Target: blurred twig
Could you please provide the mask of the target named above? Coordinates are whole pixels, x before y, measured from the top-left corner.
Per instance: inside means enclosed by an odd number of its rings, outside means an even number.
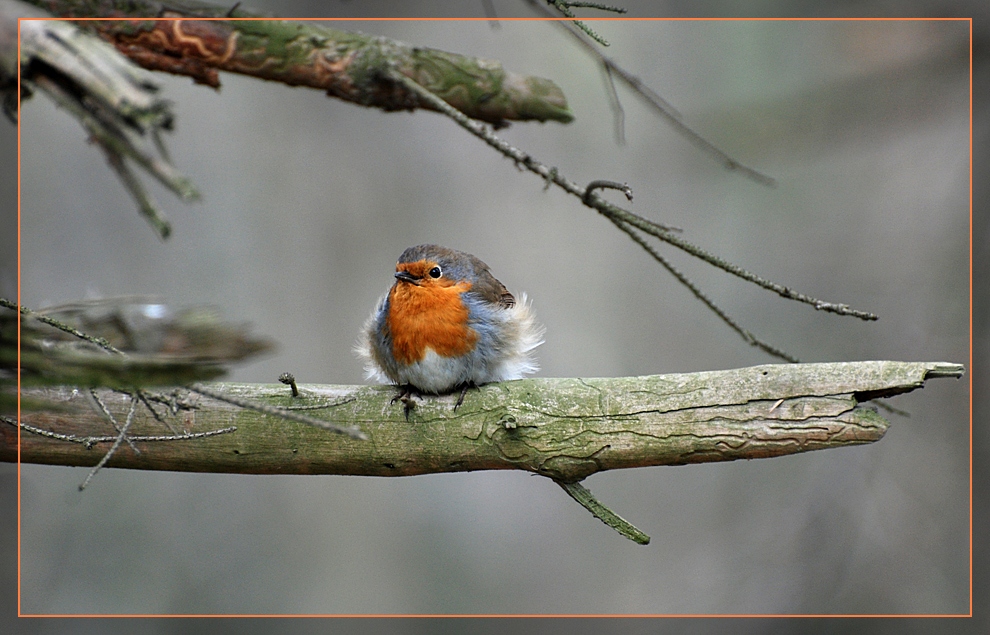
[[[574,18],[573,25],[582,31],[588,36],[603,46],[609,46],[609,42],[596,32],[589,27],[585,22],[577,19],[571,8],[591,8],[606,12],[621,13],[628,12],[625,8],[616,7],[594,2],[570,2],[563,0],[546,0],[547,4],[553,7],[563,15],[570,18]]]
[[[775,179],[734,159],[683,122],[680,116],[673,106],[635,76],[626,70],[615,61],[605,55],[567,21],[556,20],[552,23],[565,31],[601,64],[605,75],[606,85],[616,118],[617,136],[620,140],[624,138],[623,126],[624,114],[613,84],[613,79],[617,77],[621,81],[646,103],[653,111],[664,119],[680,134],[698,148],[718,161],[728,170],[735,171],[752,180],[765,186],[774,187],[776,183]],[[547,17],[554,16],[539,0],[525,0],[535,11]]]
[[[46,95],[76,118],[106,154],[109,162],[136,203],[161,238],[167,238],[171,229],[155,202],[126,163],[132,161],[182,199],[188,201],[197,199],[199,195],[189,179],[175,169],[164,154],[160,133],[171,129],[173,118],[170,105],[156,94],[158,88],[146,78],[145,74],[99,38],[66,22],[51,20],[23,20],[21,24],[21,84],[28,95],[36,89]]]
[[[249,336],[243,327],[225,323],[212,311],[200,307],[172,313],[162,304],[117,300],[82,302],[47,310],[49,314],[24,308],[0,297],[0,307],[17,313],[0,312],[0,410],[14,411],[9,397],[18,376],[22,387],[45,385],[72,385],[86,390],[74,391],[88,396],[87,407],[110,423],[117,434],[106,454],[80,486],[84,489],[98,470],[110,460],[124,442],[138,454],[130,429],[136,407],[141,404],[153,420],[167,427],[175,438],[179,436],[168,417],[190,409],[180,397],[167,398],[148,391],[150,385],[189,384],[189,390],[245,408],[362,439],[364,435],[360,430],[290,411],[225,396],[220,389],[200,386],[197,381],[223,376],[229,364],[271,349],[269,341]],[[118,391],[130,398],[131,410],[122,424],[94,389],[99,387]],[[56,404],[22,399],[21,410],[37,412],[54,409]],[[163,417],[151,402],[167,403],[169,412]],[[20,349],[15,335],[20,314]],[[51,431],[54,439],[63,432]],[[96,336],[86,330],[108,334]],[[100,435],[87,434],[86,439]]]

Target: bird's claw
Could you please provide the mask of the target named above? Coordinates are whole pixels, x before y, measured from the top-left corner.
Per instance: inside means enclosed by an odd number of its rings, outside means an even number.
[[[410,413],[415,407],[415,397],[421,396],[421,393],[412,386],[408,384],[399,387],[399,393],[390,400],[390,404],[394,404],[398,401],[402,401],[405,420],[408,422]]]
[[[479,387],[473,382],[469,382],[462,384],[459,395],[459,396],[454,406],[453,410],[456,411],[458,407],[462,405],[466,394],[470,389]]]

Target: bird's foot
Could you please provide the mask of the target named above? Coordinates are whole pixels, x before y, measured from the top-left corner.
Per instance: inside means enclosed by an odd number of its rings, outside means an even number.
[[[454,411],[456,411],[458,407],[462,405],[466,394],[471,388],[476,389],[479,387],[473,382],[466,382],[460,386],[460,390],[458,398],[454,406]]]
[[[407,422],[409,421],[409,414],[415,407],[415,398],[422,398],[422,393],[409,383],[398,387],[400,392],[390,400],[390,404],[395,404],[398,400],[403,403],[404,416]]]
[[[409,414],[415,408],[416,400],[424,398],[424,394],[412,384],[398,385],[399,392],[390,400],[390,404],[394,404],[401,401],[403,405],[404,414],[406,421],[409,421]],[[463,403],[466,395],[469,390],[479,388],[474,382],[467,382],[456,387],[452,391],[444,394],[451,394],[456,391],[459,391],[458,398],[453,408],[455,412]]]

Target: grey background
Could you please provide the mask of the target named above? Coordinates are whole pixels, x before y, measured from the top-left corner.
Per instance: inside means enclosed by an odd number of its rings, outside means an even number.
[[[246,477],[106,471],[81,496],[75,489],[86,470],[23,465],[21,594],[25,613],[959,613],[968,611],[968,381],[941,380],[894,403],[909,411],[877,445],[747,463],[646,469],[596,475],[586,483],[600,498],[655,538],[649,547],[633,545],[600,524],[548,481],[520,473],[484,473],[389,479],[329,477]],[[39,97],[25,104],[22,125],[22,295],[27,306],[133,293],[157,293],[176,305],[210,303],[280,341],[279,353],[235,371],[233,380],[269,382],[288,368],[303,382],[359,383],[362,369],[350,350],[361,323],[388,285],[395,257],[407,246],[431,240],[477,254],[512,291],[527,291],[549,335],[539,354],[545,376],[608,376],[730,368],[770,361],[745,345],[605,220],[541,184],[435,113],[387,114],[327,99],[319,93],[225,75],[219,95],[181,78],[157,77],[180,116],[169,145],[177,165],[197,179],[205,202],[185,207],[156,189],[176,228],[168,243],[158,242],[75,122]],[[550,24],[375,22],[337,25],[467,54],[500,59],[509,69],[552,78],[562,86],[578,120],[571,125],[516,124],[501,135],[579,182],[605,177],[628,182],[637,193],[633,211],[685,229],[685,236],[724,257],[802,291],[880,313],[879,323],[865,324],[785,302],[673,252],[670,257],[745,325],[808,361],[887,359],[968,361],[968,26],[964,23],[608,23],[595,26],[614,43],[608,53],[674,103],[690,125],[740,160],[772,174],[781,184],[769,190],[719,168],[622,90],[628,144],[618,147],[599,69]],[[0,273],[4,296],[12,295],[12,268]],[[10,148],[14,129],[5,125],[0,141]]]

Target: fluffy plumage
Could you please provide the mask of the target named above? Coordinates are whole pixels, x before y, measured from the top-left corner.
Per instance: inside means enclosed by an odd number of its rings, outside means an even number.
[[[525,295],[518,301],[491,273],[487,265],[472,255],[435,245],[421,245],[405,250],[396,265],[396,281],[388,293],[381,298],[365,325],[356,350],[366,360],[367,378],[401,385],[410,385],[422,392],[440,394],[452,391],[460,387],[521,378],[539,369],[531,352],[543,342],[543,329],[536,322]]]

